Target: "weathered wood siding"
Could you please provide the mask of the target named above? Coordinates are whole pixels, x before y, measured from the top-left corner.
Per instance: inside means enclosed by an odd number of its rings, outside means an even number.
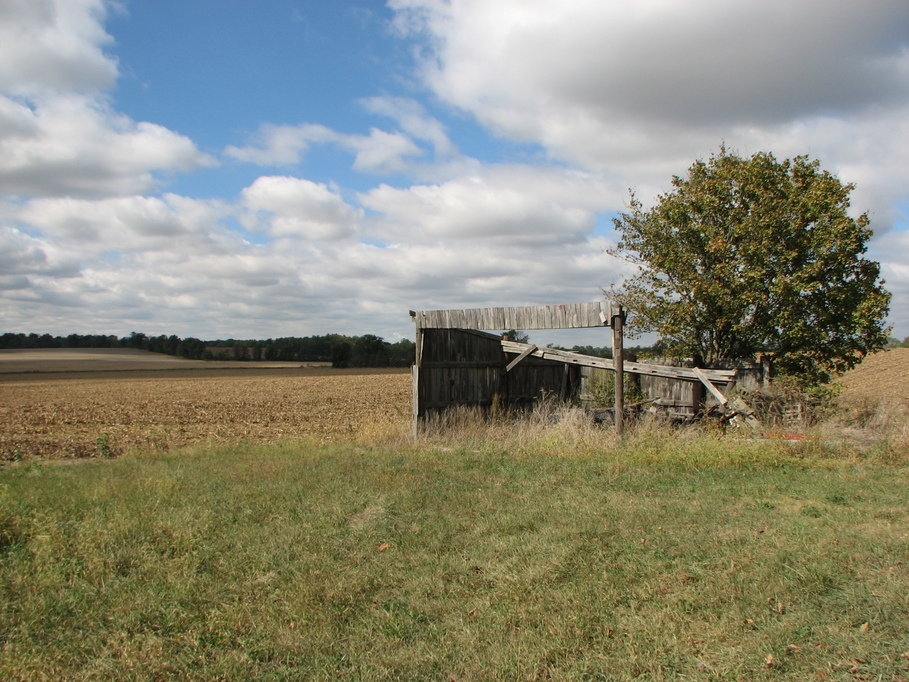
[[[710,394],[706,392],[700,382],[682,381],[652,376],[641,376],[639,386],[643,400],[660,399],[660,405],[670,414],[680,416],[694,416],[698,410],[705,397],[710,398]],[[648,358],[648,362],[670,367],[694,367],[693,362],[677,358],[666,357]]]
[[[610,326],[613,314],[613,306],[608,300],[571,304],[518,307],[500,307],[465,309],[419,311],[411,312],[417,328],[451,328],[477,330],[506,330],[565,329]]]
[[[477,331],[460,329],[424,328],[422,332],[422,352],[419,366],[415,369],[415,404],[419,405],[417,419],[457,406],[475,406],[487,410],[496,398],[502,407],[517,408],[529,407],[544,394],[569,399],[576,395],[580,384],[580,368],[568,366],[560,362],[529,357],[506,374],[505,368],[509,359],[502,349],[500,336]]]

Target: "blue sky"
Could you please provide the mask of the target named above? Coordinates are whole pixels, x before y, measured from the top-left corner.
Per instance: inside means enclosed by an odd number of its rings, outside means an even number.
[[[909,10],[903,0],[835,1],[731,0],[726,2],[462,0],[331,1],[311,0],[6,0],[0,7],[0,321],[3,331],[145,333],[239,338],[330,333],[376,333],[393,340],[411,334],[408,309],[584,301],[630,273],[627,266],[603,252],[613,243],[608,218],[625,207],[629,186],[648,204],[696,159],[707,157],[723,143],[745,155],[764,149],[783,157],[809,153],[846,181],[855,182],[854,206],[870,213],[876,235],[869,248],[894,295],[891,321],[899,338],[909,335]],[[602,343],[602,330],[538,341]]]

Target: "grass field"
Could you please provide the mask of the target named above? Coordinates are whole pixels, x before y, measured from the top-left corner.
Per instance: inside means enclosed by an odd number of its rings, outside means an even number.
[[[521,452],[496,444],[474,447],[241,446],[99,461],[77,467],[19,466],[0,471],[3,495],[0,566],[0,674],[6,679],[387,679],[906,679],[909,675],[909,519],[906,468],[848,464],[816,451],[718,440],[656,441],[652,434],[577,456],[552,441]]]
[[[97,679],[786,679],[909,680],[909,443],[905,413],[862,408],[846,423],[825,423],[798,442],[640,423],[622,440],[573,414],[534,414],[519,422],[481,422],[468,413],[414,442],[408,436],[410,384],[408,374],[361,374],[299,369],[233,370],[0,375],[4,452],[21,461],[0,468],[0,678],[20,680]],[[81,455],[80,466],[56,466],[49,459]],[[23,433],[31,451],[10,450]]]

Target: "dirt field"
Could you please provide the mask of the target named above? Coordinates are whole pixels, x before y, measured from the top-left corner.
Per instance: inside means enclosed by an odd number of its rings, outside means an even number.
[[[860,366],[845,374],[839,381],[844,386],[843,397],[863,399],[887,399],[902,402],[909,407],[909,348],[895,348],[868,356]]]
[[[406,424],[410,414],[410,378],[408,370],[335,370],[323,367],[303,368],[297,363],[206,363],[135,353],[62,351],[49,359],[23,352],[18,359],[0,359],[0,457],[0,461],[116,455],[134,447],[170,449],[198,442],[265,442],[311,436],[323,440],[345,439],[378,425]]]
[[[93,349],[79,349],[62,348],[58,349],[0,349],[0,373],[115,371],[144,370],[201,369],[235,368],[239,365],[246,368],[283,368],[307,366],[324,366],[330,363],[268,362],[243,362],[190,360],[173,356],[132,349],[109,348]]]

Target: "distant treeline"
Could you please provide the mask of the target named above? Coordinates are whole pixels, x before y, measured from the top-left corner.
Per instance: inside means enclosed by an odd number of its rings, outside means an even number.
[[[649,358],[663,356],[667,352],[664,344],[658,342],[651,346],[625,346],[623,350],[623,355],[625,360],[633,362]],[[599,347],[588,345],[582,346],[576,345],[570,348],[559,348],[586,355],[611,359],[613,355],[611,347]]]
[[[55,348],[132,348],[193,359],[289,361],[287,362],[331,362],[334,367],[382,367],[411,365],[414,355],[414,342],[405,339],[392,344],[375,335],[347,336],[338,334],[304,337],[290,337],[262,340],[224,340],[204,341],[193,337],[183,338],[173,335],[149,336],[139,332],[132,332],[128,338],[113,335],[77,334],[62,336],[16,333],[0,333],[0,349]]]
[[[660,341],[650,346],[624,346],[624,358],[632,362],[646,358],[662,356],[667,354],[666,345]],[[609,346],[576,345],[569,347],[548,343],[548,347],[569,351],[585,355],[610,359],[614,356],[612,350]],[[513,341],[524,343],[528,342],[527,334],[512,329],[504,332],[504,336]]]
[[[47,348],[132,348],[193,359],[214,360],[312,362],[331,362],[334,367],[372,367],[409,366],[414,360],[414,343],[406,338],[393,344],[375,335],[351,336],[336,334],[305,337],[290,337],[262,340],[202,340],[192,337],[184,338],[174,335],[149,336],[139,332],[132,332],[127,338],[114,335],[74,334],[59,336],[17,333],[0,334],[0,349]],[[625,355],[628,360],[661,355],[665,350],[661,343],[646,347],[625,347]],[[556,347],[588,355],[611,358],[613,353],[609,347],[576,346],[570,348]],[[515,340],[526,341],[527,336],[511,330],[505,334]]]

